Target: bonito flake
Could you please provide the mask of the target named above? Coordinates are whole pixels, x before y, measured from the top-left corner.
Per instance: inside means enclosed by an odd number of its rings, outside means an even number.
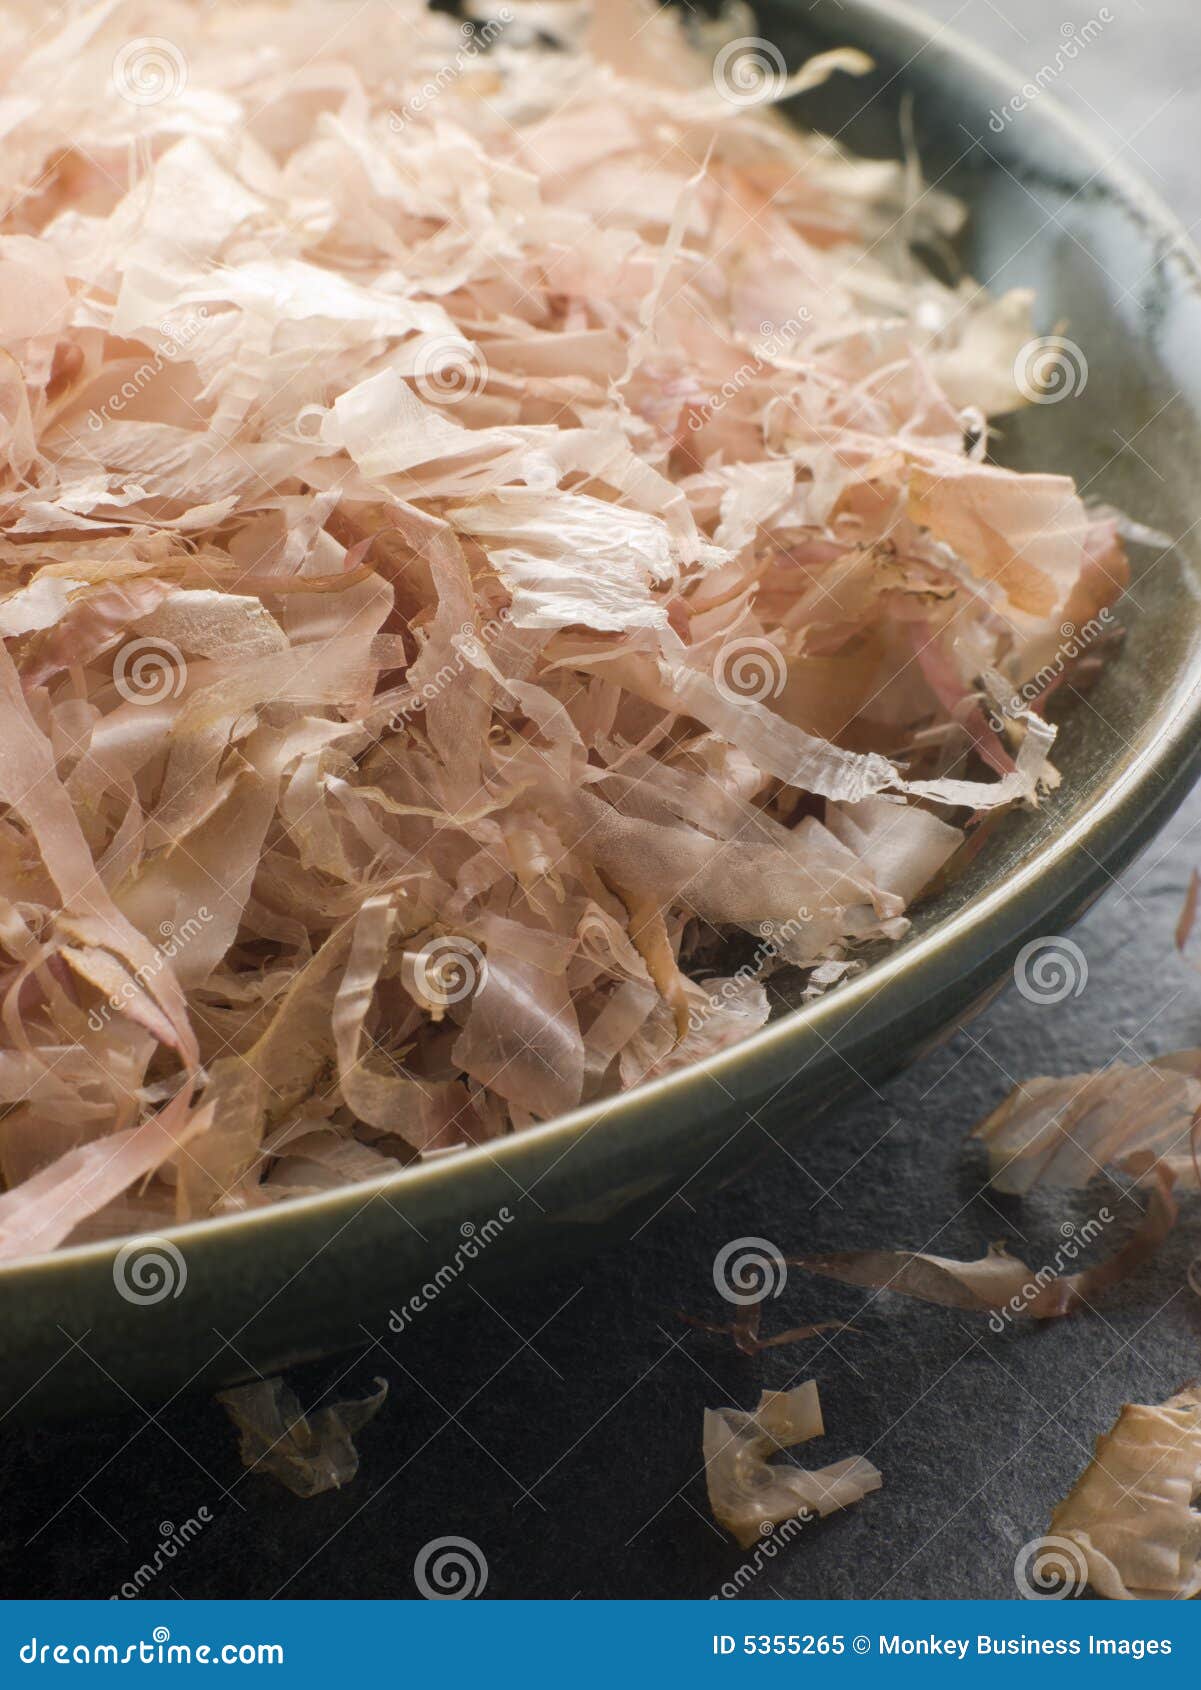
[[[1009,1194],[1026,1194],[1036,1183],[1081,1189],[1108,1167],[1117,1167],[1147,1184],[1166,1176],[1195,1191],[1198,1184],[1198,1121],[1201,1116],[1201,1049],[1172,1052],[1136,1066],[1116,1062],[1096,1073],[1058,1077],[1038,1076],[1021,1082],[973,1132],[988,1148],[991,1184]]]
[[[866,71],[863,54],[839,51],[749,87],[733,43],[636,4],[511,6],[468,27],[413,0],[156,6],[111,0],[54,18],[23,0],[0,23],[0,803],[0,1259],[209,1214],[251,1209],[491,1140],[723,1048],[767,1020],[771,969],[788,962],[822,991],[854,971],[856,947],[906,932],[906,908],[957,851],[967,818],[1050,790],[1052,728],[1015,699],[1055,654],[1064,621],[1083,624],[1118,597],[1127,577],[1116,521],[1089,513],[1069,479],[989,466],[987,417],[1020,404],[1014,359],[1032,337],[1028,296],[998,299],[924,275],[909,248],[954,234],[961,208],[890,163],[854,161],[772,109],[789,94]],[[750,978],[702,962],[745,933],[757,946]]]
[[[239,1433],[239,1451],[245,1468],[273,1477],[299,1497],[308,1498],[345,1485],[355,1478],[360,1464],[353,1436],[379,1412],[389,1391],[385,1380],[376,1378],[376,1390],[365,1398],[329,1404],[306,1415],[292,1389],[278,1376],[223,1391],[217,1396]]]
[[[1201,1594],[1201,1514],[1195,1504],[1201,1485],[1201,1392],[1193,1384],[1159,1405],[1126,1404],[1111,1431],[1097,1439],[1095,1457],[1051,1517],[1052,1544],[1073,1543],[1081,1558],[1089,1582],[1100,1595],[1113,1599],[1191,1599]]]
[[[749,1412],[728,1408],[705,1411],[703,1441],[707,1488],[712,1515],[747,1549],[774,1526],[792,1518],[823,1516],[850,1505],[883,1486],[882,1475],[866,1457],[857,1456],[811,1471],[771,1458],[801,1442],[825,1435],[816,1381],[811,1380],[789,1391],[763,1391],[756,1411]]]

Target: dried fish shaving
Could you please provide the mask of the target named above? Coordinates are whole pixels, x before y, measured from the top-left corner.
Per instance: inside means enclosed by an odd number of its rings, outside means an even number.
[[[1169,1176],[1162,1174],[1151,1190],[1144,1216],[1125,1243],[1110,1257],[1068,1275],[1045,1268],[1034,1270],[1009,1253],[1004,1243],[993,1243],[984,1257],[967,1263],[922,1252],[867,1250],[787,1259],[789,1264],[815,1274],[874,1291],[889,1291],[944,1307],[1044,1320],[1078,1312],[1127,1277],[1154,1254],[1178,1219]]]
[[[245,1468],[272,1476],[299,1497],[308,1498],[348,1484],[357,1474],[360,1460],[352,1437],[380,1411],[389,1390],[386,1380],[376,1379],[377,1390],[364,1399],[327,1405],[306,1415],[292,1389],[278,1376],[219,1393],[217,1399],[225,1408],[239,1433],[241,1458]]]
[[[693,50],[666,8],[512,6],[473,30],[415,0],[372,0],[346,14],[322,0],[207,7],[162,0],[150,39],[135,0],[106,0],[60,21],[23,0],[3,22],[4,149],[0,171],[0,1073],[0,1260],[194,1216],[245,1210],[505,1134],[729,1045],[767,1020],[766,975],[783,961],[809,971],[814,992],[853,971],[859,946],[905,934],[907,908],[961,845],[967,815],[1038,799],[1055,784],[1051,728],[1033,708],[985,720],[980,701],[1014,700],[1056,653],[1064,619],[1082,625],[1121,595],[1127,574],[1117,520],[1088,510],[1069,479],[988,465],[986,417],[1020,405],[1014,354],[1033,337],[1029,296],[946,286],[917,265],[910,247],[954,233],[963,209],[899,165],[854,160],[771,109],[786,96],[868,68],[862,53],[833,51],[747,95],[723,43]],[[754,978],[701,980],[703,947],[748,932],[763,949]]]
[[[1037,1077],[1021,1082],[973,1132],[988,1148],[991,1184],[1000,1191],[1023,1195],[1039,1183],[1080,1189],[1111,1166],[1147,1183],[1165,1173],[1186,1190],[1198,1186],[1196,1148],[1198,1115],[1201,1110],[1201,1050],[1192,1049],[1165,1055],[1135,1066],[1115,1062],[1100,1072],[1059,1077]]]
[[[1201,1595],[1201,1514],[1195,1504],[1201,1489],[1201,1391],[1191,1384],[1160,1405],[1126,1404],[1110,1432],[1097,1439],[1095,1457],[1051,1517],[1053,1540],[1075,1544],[1086,1567],[1088,1582],[1099,1595],[1113,1599],[1190,1599]]]
[[[765,1336],[760,1334],[762,1307],[758,1302],[737,1307],[731,1323],[709,1322],[680,1311],[679,1318],[692,1327],[716,1335],[732,1338],[735,1348],[745,1355],[753,1356],[766,1349],[793,1345],[830,1332],[855,1332],[856,1328],[847,1323],[838,1321],[823,1321],[804,1324]]]
[[[730,1408],[705,1410],[703,1444],[709,1504],[714,1518],[734,1536],[743,1548],[748,1548],[774,1525],[802,1515],[824,1515],[848,1506],[881,1487],[883,1480],[878,1470],[862,1455],[815,1470],[804,1470],[790,1464],[772,1462],[771,1457],[802,1442],[825,1435],[816,1382],[809,1381],[789,1391],[764,1391],[753,1413]]]

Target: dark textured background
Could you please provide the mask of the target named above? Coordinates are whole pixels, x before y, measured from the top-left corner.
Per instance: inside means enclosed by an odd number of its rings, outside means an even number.
[[[1039,1010],[1010,988],[985,1014],[897,1081],[824,1119],[789,1152],[766,1140],[757,1174],[702,1203],[662,1214],[631,1246],[503,1299],[477,1270],[466,1310],[430,1313],[401,1337],[291,1376],[303,1403],[365,1392],[378,1372],[392,1384],[383,1414],[361,1434],[362,1472],[346,1490],[301,1502],[267,1479],[242,1473],[225,1413],[205,1398],[44,1431],[6,1431],[0,1450],[0,1595],[109,1596],[152,1554],[163,1530],[207,1509],[212,1521],[146,1591],[155,1596],[411,1597],[418,1549],[442,1535],[468,1536],[487,1558],[489,1597],[682,1597],[714,1594],[748,1559],[709,1521],[699,1454],[703,1407],[753,1403],[759,1388],[819,1379],[828,1433],[802,1457],[815,1464],[866,1451],[885,1474],[882,1493],[803,1532],[744,1586],[753,1596],[1015,1596],[1012,1566],[1126,1399],[1159,1400],[1201,1369],[1201,1304],[1187,1286],[1188,1264],[1201,1248],[1195,1225],[1182,1224],[1154,1263],[1081,1319],[993,1334],[985,1321],[793,1276],[766,1316],[765,1329],[852,1315],[858,1330],[745,1360],[727,1342],[681,1323],[678,1310],[724,1319],[712,1282],[712,1258],[726,1241],[755,1234],[788,1251],[902,1244],[968,1258],[1002,1236],[1035,1267],[1053,1258],[1064,1225],[1108,1204],[1124,1230],[1138,1219],[1140,1198],[1101,1185],[1069,1204],[1054,1195],[1021,1205],[984,1194],[982,1156],[964,1134],[1019,1078],[1147,1057],[1199,1039],[1201,979],[1171,948],[1189,870],[1201,859],[1201,797],[1197,796],[1074,933],[1090,969],[1082,996]],[[1109,0],[1113,21],[1058,81],[1055,91],[1191,223],[1201,215],[1201,23],[1196,0]],[[1074,0],[930,0],[929,10],[1033,74],[1067,33],[1103,9]]]

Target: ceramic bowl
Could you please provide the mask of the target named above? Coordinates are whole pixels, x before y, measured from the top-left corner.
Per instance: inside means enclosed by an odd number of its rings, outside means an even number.
[[[82,1247],[0,1270],[0,1409],[28,1416],[161,1401],[186,1388],[209,1388],[359,1341],[415,1295],[444,1308],[467,1278],[481,1288],[632,1231],[686,1187],[736,1173],[767,1141],[830,1129],[819,1117],[847,1089],[885,1076],[949,1029],[1009,975],[1018,950],[1034,937],[1062,933],[1183,797],[1201,762],[1201,599],[1195,570],[1201,519],[1201,279],[1196,256],[1168,212],[1044,93],[1013,114],[1012,102],[1024,79],[902,5],[876,0],[780,3],[760,8],[758,28],[795,64],[810,52],[842,43],[866,48],[878,69],[862,82],[842,77],[799,102],[798,116],[868,155],[896,155],[903,101],[908,106],[926,174],[971,207],[963,261],[993,288],[1028,284],[1038,291],[1040,328],[1066,330],[1087,355],[1088,386],[1059,404],[1034,406],[1005,425],[1006,460],[1073,473],[1090,493],[1183,540],[1173,552],[1142,551],[1122,614],[1128,632],[1118,658],[1064,719],[1057,759],[1064,785],[1040,811],[1005,817],[980,852],[915,912],[912,936],[823,1000],[785,1012],[745,1044],[714,1059],[511,1139],[374,1182],[254,1214],[179,1228],[166,1240],[172,1294],[137,1304],[116,1289],[117,1243]]]

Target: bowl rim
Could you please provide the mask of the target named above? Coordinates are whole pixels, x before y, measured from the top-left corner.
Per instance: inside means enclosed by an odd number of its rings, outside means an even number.
[[[1124,767],[1061,831],[1034,843],[1008,880],[980,894],[834,991],[791,1011],[719,1053],[514,1134],[324,1192],[283,1200],[269,1207],[181,1222],[152,1235],[136,1233],[87,1242],[0,1263],[0,1289],[34,1276],[66,1276],[111,1262],[129,1238],[159,1237],[180,1246],[217,1245],[253,1234],[264,1249],[270,1236],[322,1217],[336,1233],[377,1197],[408,1196],[487,1165],[502,1169],[556,1145],[564,1156],[585,1134],[613,1117],[635,1116],[650,1108],[687,1107],[688,1096],[705,1081],[721,1082],[751,1065],[765,1068],[807,1031],[824,1040],[825,1030],[852,1023],[899,981],[920,973],[928,998],[953,985],[981,961],[971,941],[984,925],[1003,938],[989,947],[989,957],[999,956],[1052,912],[1064,910],[1111,874],[1110,866],[1148,812],[1159,827],[1201,771],[1201,643],[1171,690],[1142,725]],[[1167,241],[1201,295],[1201,253],[1160,196],[1053,97],[1045,92],[1038,102],[1038,122],[1065,137],[1127,208]],[[840,0],[839,14],[855,34],[882,27],[909,35],[914,50],[895,78],[933,44],[999,88],[1021,87],[1027,79],[1007,62],[904,0]],[[1040,897],[1040,883],[1051,888],[1055,871],[1062,873],[1086,837],[1094,841],[1085,866]],[[877,1018],[881,1028],[896,1022],[893,1015]]]

